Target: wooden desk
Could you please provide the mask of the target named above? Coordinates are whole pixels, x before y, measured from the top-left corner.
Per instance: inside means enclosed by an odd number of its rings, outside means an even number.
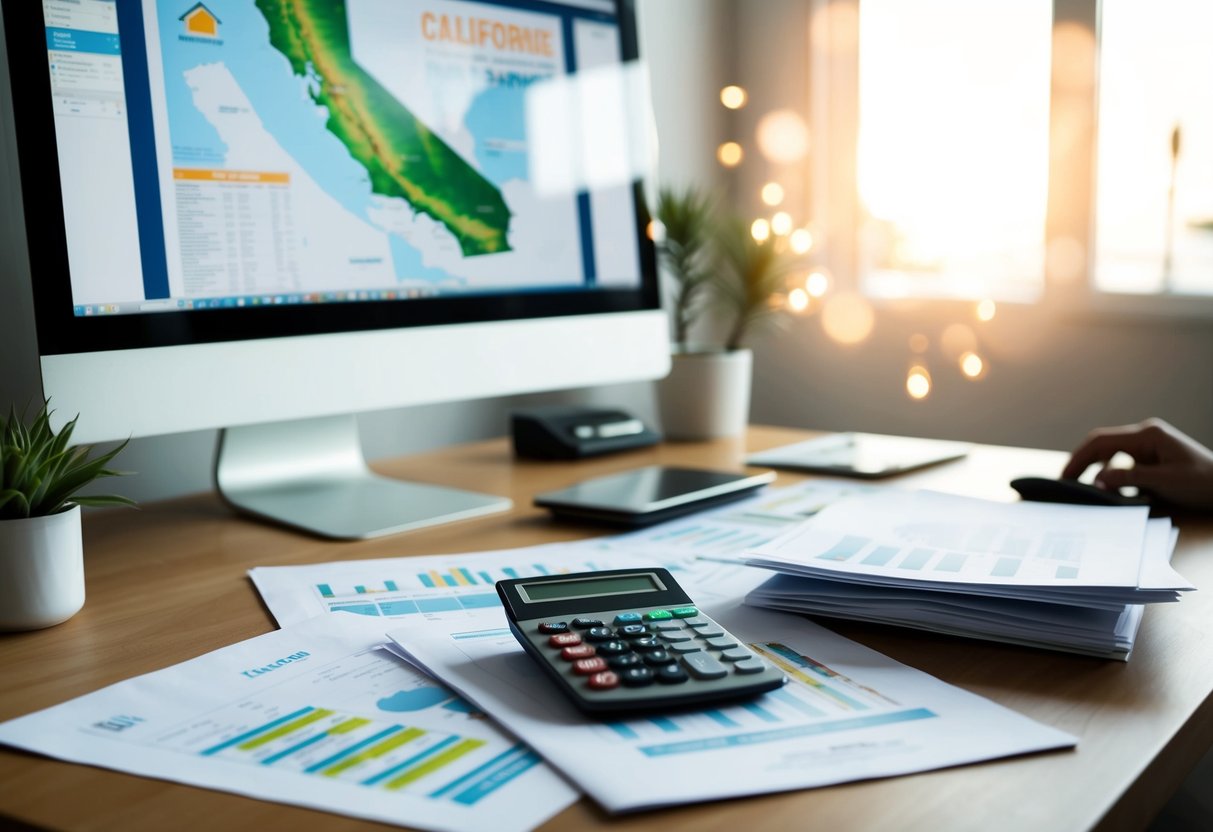
[[[1073,830],[1094,827],[1134,829],[1146,825],[1213,740],[1213,600],[1201,591],[1147,612],[1132,660],[1125,664],[874,626],[822,623],[887,655],[1081,738],[1077,751],[1051,753],[906,777],[712,804],[611,819],[585,799],[543,827],[547,830],[696,828],[700,830],[891,829]],[[274,624],[244,573],[253,566],[506,548],[592,535],[596,529],[554,524],[530,506],[531,494],[594,476],[655,462],[738,468],[744,453],[807,438],[803,431],[754,427],[746,440],[674,445],[573,464],[515,463],[504,440],[469,445],[383,465],[381,470],[397,476],[511,495],[517,508],[511,513],[368,542],[330,544],[233,516],[213,494],[89,517],[84,526],[88,601],[75,619],[46,631],[0,636],[0,720],[15,717],[274,629]],[[17,822],[57,829],[179,830],[392,829],[386,826],[2,750],[0,754],[0,828]],[[998,499],[1014,497],[1005,483],[1018,474],[1056,474],[1065,457],[1052,452],[980,447],[968,459],[902,478],[898,482]],[[1175,566],[1198,586],[1213,586],[1213,521],[1183,517]],[[802,478],[784,473],[782,485]]]

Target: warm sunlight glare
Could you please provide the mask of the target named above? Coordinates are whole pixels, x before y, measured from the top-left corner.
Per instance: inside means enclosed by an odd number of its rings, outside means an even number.
[[[764,204],[774,207],[782,203],[785,195],[783,187],[778,182],[768,182],[761,190],[761,198]]]
[[[787,300],[788,308],[793,312],[798,314],[807,310],[810,304],[810,298],[807,292],[802,288],[794,288],[788,293]]]
[[[913,399],[920,400],[925,398],[929,395],[931,388],[931,379],[928,370],[924,367],[916,365],[911,368],[907,376],[906,383],[906,388],[907,392]]]
[[[793,231],[789,240],[791,248],[794,254],[801,255],[805,254],[812,248],[813,242],[812,234],[806,229],[802,228]]]
[[[997,309],[995,302],[990,299],[983,299],[977,305],[975,311],[977,319],[983,322],[991,321],[995,317]]]
[[[808,128],[801,116],[793,110],[781,109],[769,112],[762,117],[757,126],[756,136],[759,149],[769,161],[781,164],[793,164],[804,158],[809,149],[809,135]]]
[[[822,271],[818,270],[810,273],[806,280],[806,289],[812,297],[822,297],[828,289],[830,281],[828,275]]]
[[[735,85],[730,85],[721,89],[720,96],[721,103],[728,109],[735,110],[742,108],[746,103],[748,99],[748,95],[742,87]]]
[[[717,153],[718,160],[724,167],[735,167],[742,161],[744,154],[741,145],[736,142],[729,141],[718,146]]]
[[[771,227],[769,222],[764,218],[760,218],[753,221],[750,231],[754,240],[761,243],[766,241],[771,236]]]
[[[858,177],[861,199],[882,241],[871,276],[890,281],[893,275],[913,275],[915,283],[901,278],[902,293],[923,293],[925,280],[941,295],[980,297],[994,286],[1039,286],[1042,272],[1048,167],[1051,1],[1043,0],[1000,3],[966,3],[955,0],[864,0],[859,4],[860,30]]]
[[[853,293],[835,295],[825,302],[822,312],[822,326],[828,337],[841,344],[857,344],[866,339],[873,330],[875,318],[872,307],[863,296]]]
[[[973,352],[966,352],[961,356],[960,367],[963,374],[970,379],[978,379],[984,374],[985,368],[985,364],[979,355]]]
[[[786,212],[781,211],[774,214],[771,219],[771,231],[778,236],[786,236],[791,233],[793,226],[793,222],[791,216]]]

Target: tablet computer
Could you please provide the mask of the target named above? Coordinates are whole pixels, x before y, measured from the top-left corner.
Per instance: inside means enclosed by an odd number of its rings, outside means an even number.
[[[965,443],[874,434],[847,432],[822,437],[753,454],[747,458],[747,463],[787,469],[874,479],[893,475],[939,463],[964,457],[970,448]]]
[[[556,515],[630,526],[648,525],[746,496],[775,479],[775,472],[742,473],[662,466],[651,466],[588,480],[566,488],[537,495],[533,504],[553,511]]]

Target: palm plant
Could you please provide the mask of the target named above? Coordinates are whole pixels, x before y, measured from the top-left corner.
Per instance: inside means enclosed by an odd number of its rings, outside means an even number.
[[[126,446],[126,442],[107,452],[91,458],[92,447],[70,447],[69,443],[78,418],[70,420],[57,434],[51,429],[49,403],[44,403],[36,416],[27,427],[11,408],[7,419],[0,419],[0,520],[48,516],[64,510],[74,504],[85,506],[136,505],[129,498],[113,495],[79,496],[80,489],[97,479],[124,474],[105,467]]]
[[[685,345],[688,341],[690,327],[700,312],[705,288],[711,283],[716,272],[713,239],[716,225],[714,200],[704,191],[692,188],[679,192],[664,187],[659,193],[655,214],[664,230],[657,244],[658,253],[677,286],[673,298],[673,337],[676,344]]]
[[[754,329],[777,322],[780,306],[777,302],[784,287],[784,282],[791,265],[786,255],[778,251],[774,243],[756,241],[743,221],[734,218],[722,224],[718,236],[721,268],[714,274],[713,287],[718,303],[731,318],[724,344],[726,351],[739,349],[747,335]]]

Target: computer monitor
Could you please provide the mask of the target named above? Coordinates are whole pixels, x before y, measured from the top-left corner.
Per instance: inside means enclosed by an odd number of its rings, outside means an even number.
[[[215,482],[226,499],[243,510],[331,537],[366,537],[507,508],[507,499],[376,477],[364,462],[352,414],[360,411],[659,377],[668,369],[667,322],[659,307],[654,258],[638,176],[648,158],[649,123],[634,105],[641,95],[634,13],[629,0],[27,0],[3,5],[43,385],[61,419],[80,413],[76,436],[84,442],[221,427]]]

